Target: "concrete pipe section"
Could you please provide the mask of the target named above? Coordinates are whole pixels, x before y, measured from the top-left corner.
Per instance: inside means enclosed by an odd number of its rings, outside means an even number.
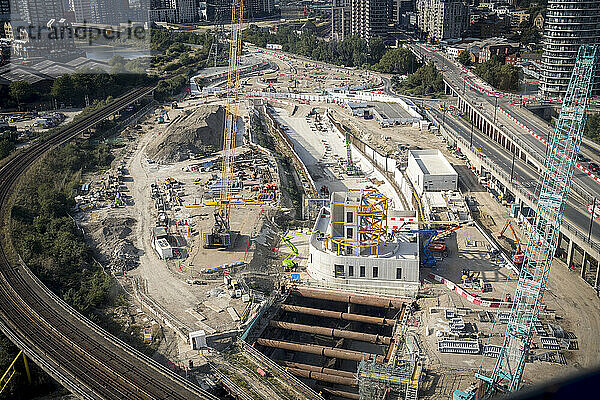
[[[342,292],[330,291],[301,287],[294,287],[290,289],[290,294],[302,297],[320,299],[362,305],[384,308],[400,309],[409,301],[407,300],[391,297],[373,296],[358,294],[350,294]]]
[[[395,320],[376,317],[367,316],[359,314],[354,314],[335,311],[326,310],[290,305],[285,304],[281,306],[281,310],[291,312],[313,315],[317,316],[343,320],[386,326],[395,326]]]
[[[325,357],[343,359],[357,361],[374,359],[378,363],[384,363],[384,356],[356,351],[323,346],[312,344],[304,344],[259,338],[256,343],[263,346],[313,354]]]
[[[349,339],[377,344],[381,344],[390,345],[391,341],[390,337],[339,329],[299,324],[285,322],[272,320],[270,322],[270,326],[288,330],[310,333],[328,336],[334,338],[342,338]]]

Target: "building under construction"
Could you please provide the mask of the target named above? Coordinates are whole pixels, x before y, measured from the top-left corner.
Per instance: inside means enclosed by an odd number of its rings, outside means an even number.
[[[373,189],[331,193],[330,207],[323,207],[316,220],[309,244],[309,253],[307,273],[318,285],[375,293],[386,293],[407,296],[415,296],[419,287],[419,246],[417,233],[418,222],[414,211],[401,211],[389,210],[389,201],[384,195]]]

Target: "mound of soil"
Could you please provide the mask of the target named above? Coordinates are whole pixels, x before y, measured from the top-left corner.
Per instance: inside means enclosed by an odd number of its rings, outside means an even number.
[[[221,106],[215,105],[199,106],[196,110],[179,116],[173,120],[156,140],[148,146],[147,151],[148,157],[160,163],[165,164],[188,160],[192,154],[200,155],[222,147],[223,128],[225,109]]]

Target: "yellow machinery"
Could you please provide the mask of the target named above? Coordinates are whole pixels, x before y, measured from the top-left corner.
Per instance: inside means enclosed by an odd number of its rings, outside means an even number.
[[[477,287],[476,286],[480,285],[479,277],[481,272],[477,271],[472,271],[468,269],[463,269],[462,271],[462,275],[461,279],[463,284],[463,286],[470,288],[477,289]]]
[[[233,171],[235,152],[235,140],[237,129],[238,107],[238,101],[240,90],[239,68],[240,64],[243,14],[243,0],[233,0],[232,7],[232,19],[230,35],[229,64],[226,94],[226,107],[223,140],[222,163],[220,195],[218,203],[214,213],[215,223],[211,233],[204,233],[204,247],[210,248],[215,247],[230,248],[233,244],[231,239],[230,224],[230,200],[234,178]]]

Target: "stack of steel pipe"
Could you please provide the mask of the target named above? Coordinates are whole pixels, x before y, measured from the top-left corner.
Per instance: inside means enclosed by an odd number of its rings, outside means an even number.
[[[280,321],[270,320],[270,326],[288,330],[317,334],[337,338],[343,338],[372,343],[389,345],[391,342],[391,338],[389,337],[346,330],[340,329],[306,325],[291,323]]]
[[[395,320],[378,317],[375,317],[358,314],[354,314],[336,311],[327,310],[298,306],[283,304],[280,309],[284,311],[313,315],[323,317],[371,324],[386,326],[395,326]]]
[[[280,365],[291,368],[300,369],[327,374],[334,375],[342,376],[343,377],[356,379],[356,373],[346,371],[342,371],[329,368],[306,364],[287,361],[277,361]]]
[[[378,295],[368,296],[370,295],[348,293],[344,292],[332,291],[302,287],[292,287],[289,293],[301,297],[314,298],[324,300],[329,300],[348,303],[377,307],[386,308],[400,309],[408,300],[392,297],[383,297]]]
[[[322,387],[318,390],[322,390],[334,396],[339,397],[347,398],[353,400],[359,400],[360,398],[358,394],[348,392],[336,389],[334,389],[326,387]]]
[[[293,368],[287,367],[287,371],[299,377],[305,378],[312,379],[324,382],[332,383],[349,386],[357,386],[357,382],[355,378],[351,378],[343,377],[342,376],[323,373],[302,369]]]
[[[312,344],[304,344],[259,338],[257,341],[259,345],[293,351],[303,352],[331,358],[345,359],[355,361],[375,359],[377,363],[384,363],[384,356],[356,351],[323,346]]]

